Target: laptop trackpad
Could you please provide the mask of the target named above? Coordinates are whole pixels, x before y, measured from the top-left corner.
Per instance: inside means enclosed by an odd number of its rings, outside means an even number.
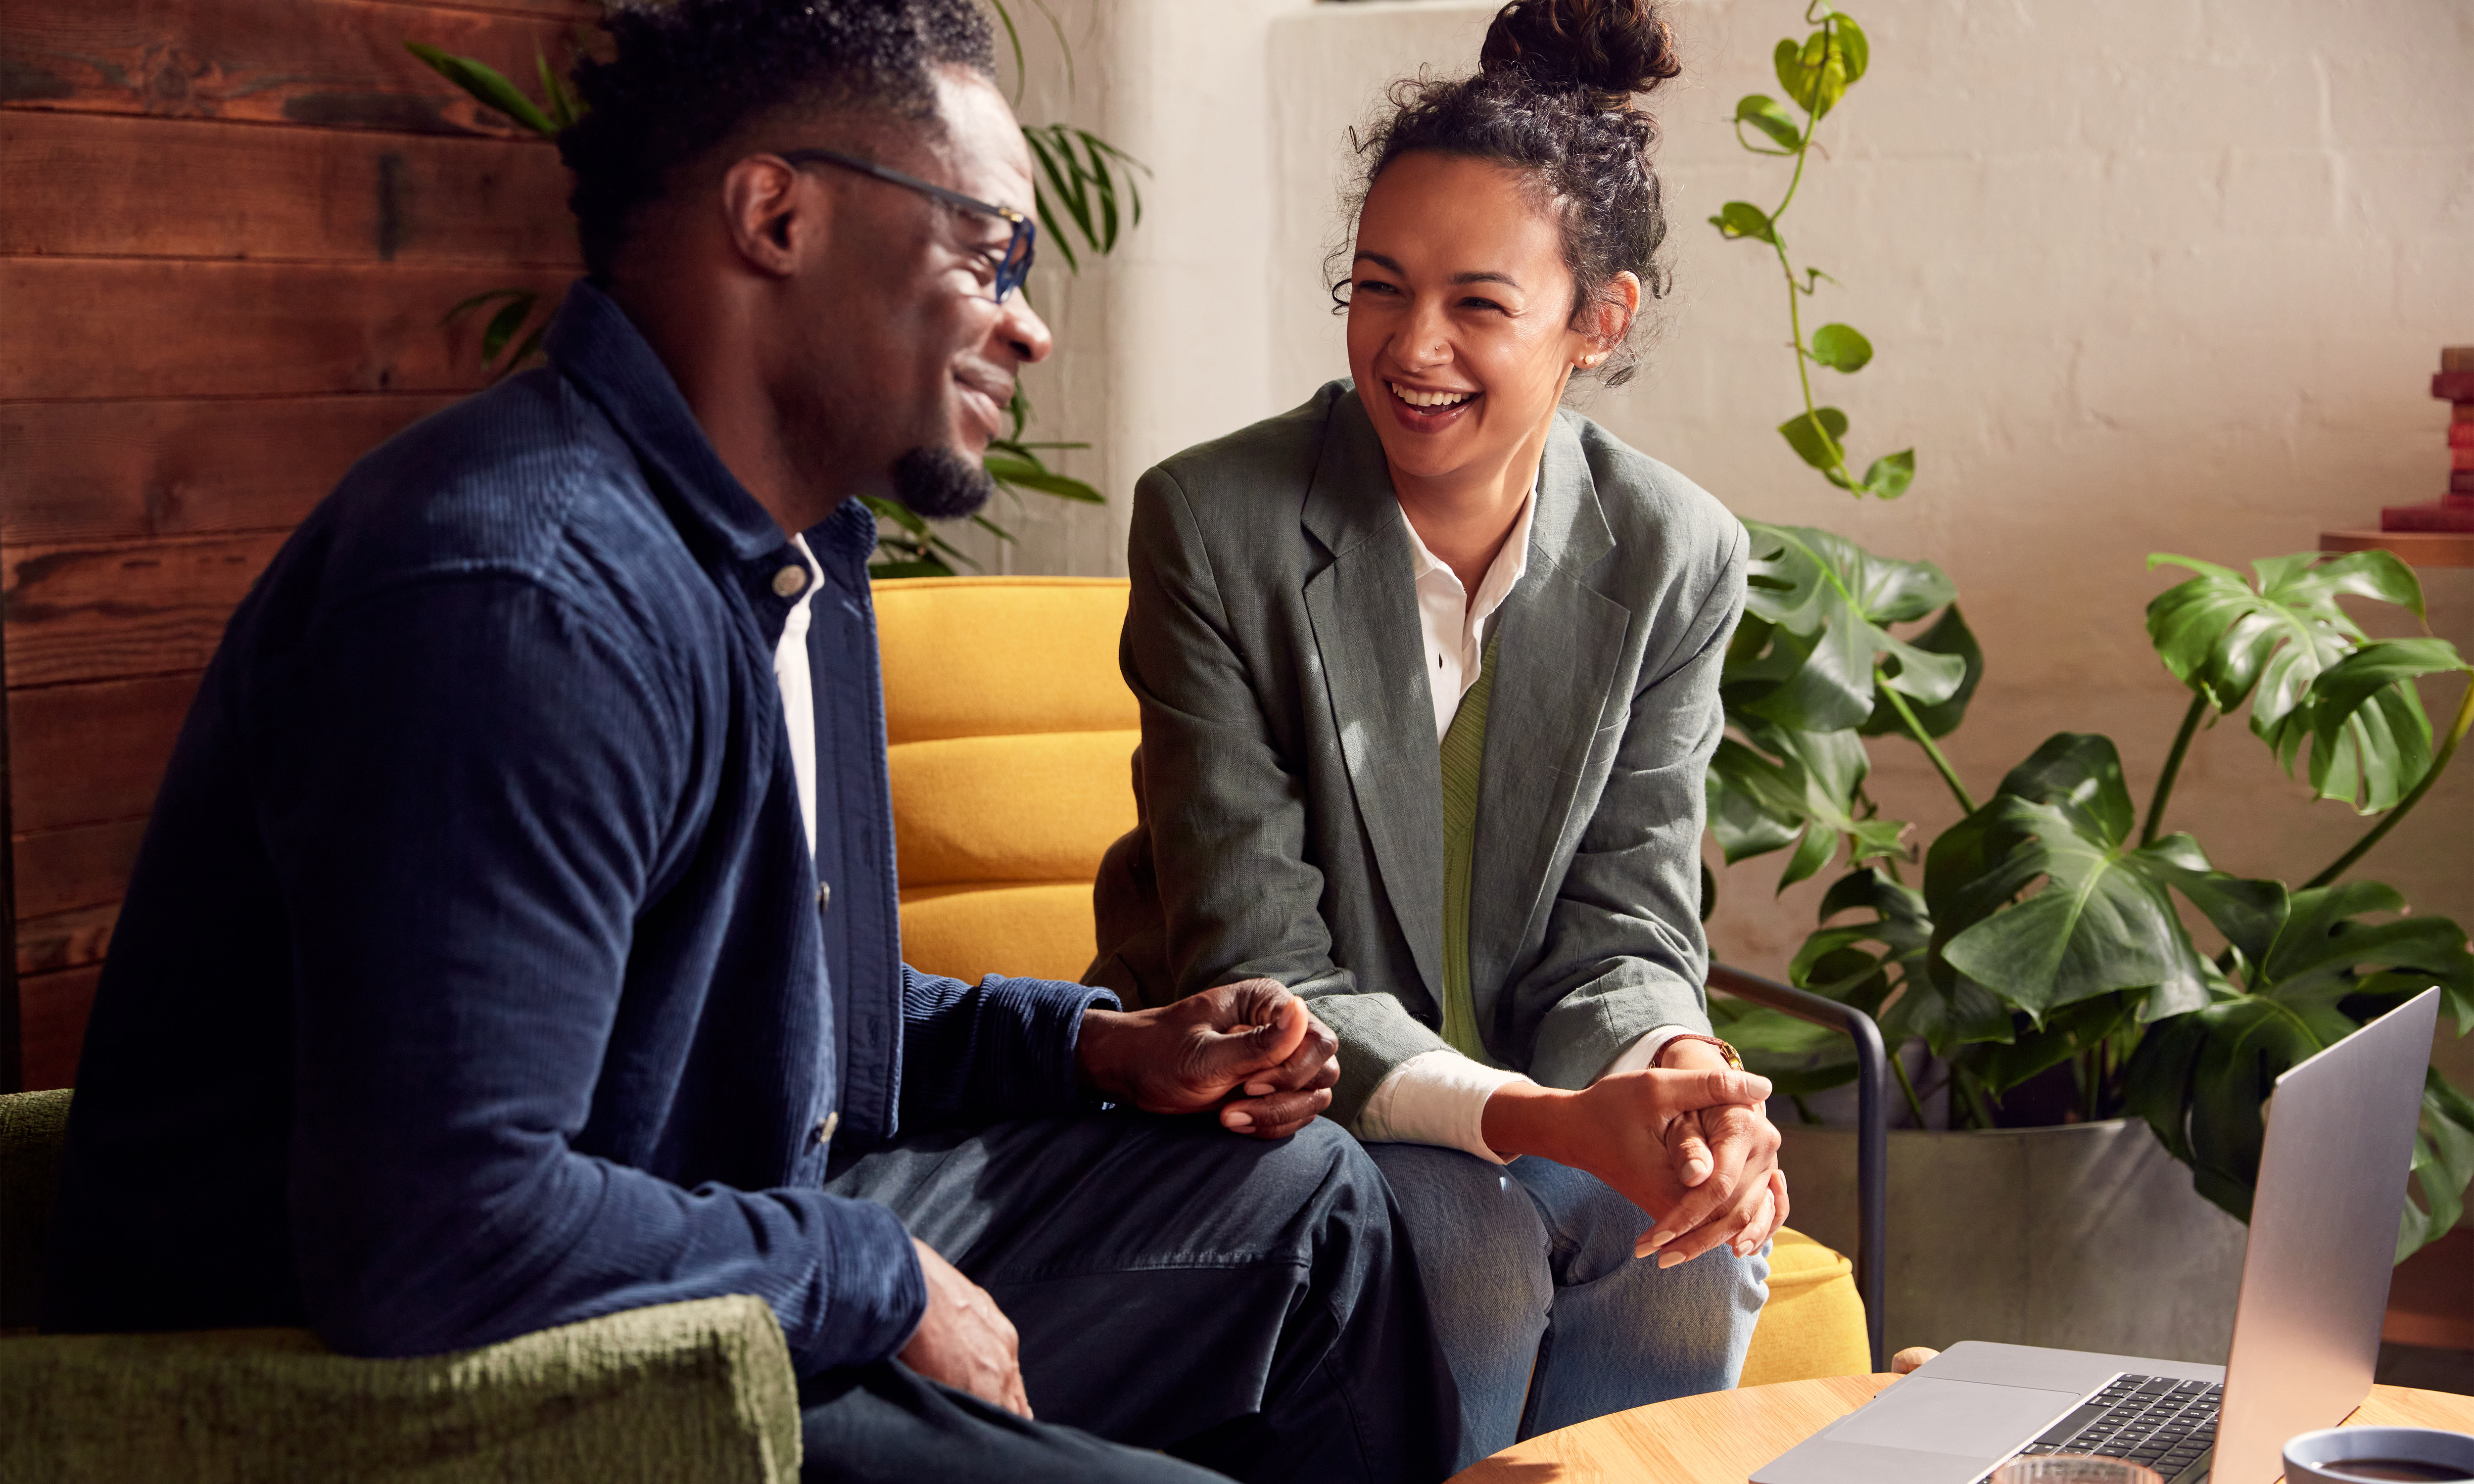
[[[2080,1393],[2006,1386],[1915,1376],[1901,1380],[1829,1430],[1829,1441],[1991,1459],[2013,1451],[2077,1406]]]

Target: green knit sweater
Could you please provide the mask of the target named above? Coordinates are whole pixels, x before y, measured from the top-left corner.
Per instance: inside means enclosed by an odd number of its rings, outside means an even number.
[[[1450,1046],[1481,1064],[1494,1065],[1479,1035],[1470,982],[1468,943],[1469,902],[1488,709],[1496,667],[1495,645],[1490,641],[1482,655],[1480,674],[1465,694],[1441,744],[1441,779],[1445,849],[1443,931],[1443,1039]]]

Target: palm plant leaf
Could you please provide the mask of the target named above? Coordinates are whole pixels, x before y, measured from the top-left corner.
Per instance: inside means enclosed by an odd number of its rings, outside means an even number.
[[[1069,222],[1087,250],[1104,254],[1113,250],[1123,227],[1140,223],[1142,206],[1135,172],[1150,173],[1140,161],[1086,131],[1061,124],[1025,127],[1022,132],[1035,160],[1034,206],[1043,230],[1074,270],[1079,267],[1073,235],[1064,230]]]
[[[406,48],[423,62],[485,106],[499,112],[520,127],[545,136],[554,136],[560,127],[500,73],[474,59],[452,55],[427,43],[406,40]]]

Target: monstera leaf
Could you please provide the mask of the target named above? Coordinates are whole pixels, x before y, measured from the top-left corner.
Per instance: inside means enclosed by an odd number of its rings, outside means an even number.
[[[1932,924],[1926,898],[1875,868],[1862,868],[1839,878],[1825,896],[1818,916],[1824,925],[1808,937],[1789,967],[1792,984],[1853,1004],[1876,1016],[1890,1045],[1920,1038],[1935,1055],[1950,1059],[1970,1043],[2010,1041],[2014,1032],[2012,1014],[1982,987],[1954,978],[1948,985],[1928,970]],[[1853,921],[1833,922],[1852,913],[1864,914]]]
[[[1954,586],[1934,563],[1880,559],[1832,533],[1748,521],[1753,556],[1748,567],[1747,632],[1731,650],[1725,681],[1731,708],[1797,730],[1832,732],[1861,727],[1876,711],[1877,667],[1888,686],[1929,707],[1957,696],[1969,668],[1961,654],[1934,652],[1892,634],[1886,625],[1921,619],[1953,601]]]
[[[1914,648],[1933,655],[1956,657],[1965,666],[1959,685],[1945,701],[1931,705],[1915,704],[1909,707],[1928,735],[1938,738],[1953,732],[1962,721],[1984,672],[1984,658],[1981,648],[1965,620],[1958,605],[1953,601],[1933,623],[1910,641]],[[1858,730],[1865,737],[1905,732],[1905,724],[1894,707],[1877,693],[1875,710]]]
[[[2447,647],[2438,640],[2406,641],[2402,651],[2370,642],[2336,601],[2342,594],[2377,599],[2423,614],[2422,594],[2411,570],[2390,552],[2364,551],[2329,558],[2308,553],[2255,562],[2256,586],[2232,570],[2190,558],[2156,553],[2148,563],[2184,566],[2197,574],[2158,595],[2148,606],[2147,626],[2158,655],[2176,677],[2223,713],[2249,703],[2251,729],[2292,772],[2309,741],[2311,785],[2323,797],[2348,799],[2365,813],[2390,808],[2417,780],[2430,756],[2431,730],[2412,684],[2416,663],[2435,659],[2422,646]],[[2318,682],[2365,648],[2380,655],[2344,676],[2338,691],[2322,696]],[[2452,649],[2436,669],[2458,668]]]
[[[2232,971],[2245,988],[2314,1014],[2344,1001],[2351,1006],[2380,997],[2395,1003],[2438,986],[2462,1033],[2474,1026],[2474,956],[2469,956],[2464,930],[2449,919],[2434,915],[2398,917],[2379,922],[2362,921],[2367,913],[2404,913],[2404,898],[2379,882],[2357,881],[2284,894],[2279,882],[2249,882],[2267,908],[2245,924],[2234,923],[2229,913],[2219,927],[2244,955]],[[2186,891],[2216,922],[2224,908]],[[2245,925],[2248,945],[2234,937],[2229,925]],[[2273,926],[2261,947],[2259,928]],[[2282,911],[2275,904],[2276,894],[2285,895]]]
[[[2396,1258],[2399,1262],[2422,1246],[2439,1239],[2457,1225],[2463,1212],[2463,1194],[2474,1176],[2474,1103],[2441,1077],[2436,1068],[2426,1068],[2423,1103],[2412,1170],[2424,1201],[2419,1208],[2410,1198],[2402,1214]]]
[[[2171,1153],[2191,1166],[2198,1192],[2241,1220],[2248,1221],[2265,1131],[2261,1109],[2279,1074],[2324,1047],[2334,1038],[2315,1029],[2295,1011],[2265,996],[2237,996],[2151,1028],[2131,1057],[2124,1092],[2129,1111],[2147,1119]]]
[[[1860,867],[1838,879],[1827,892],[1816,915],[1825,925],[1809,935],[1789,965],[1788,979],[1796,986],[1855,1006],[1880,1017],[1883,1002],[1902,986],[1912,986],[1929,945],[1932,924],[1923,894],[1897,881],[1876,867]],[[1852,912],[1868,914],[1862,921],[1831,926],[1831,920]],[[1885,1028],[1885,1038],[1904,1039]]]
[[[1853,731],[1803,732],[1752,718],[1738,718],[1746,736],[1771,756],[1733,737],[1722,738],[1707,775],[1710,821],[1729,864],[1794,842],[1796,848],[1781,877],[1780,890],[1813,875],[1834,858],[1841,835],[1852,840],[1856,863],[1896,853],[1906,823],[1872,817],[1860,799],[1870,761],[1859,738]]]
[[[2415,786],[2432,763],[2432,729],[2413,683],[2419,677],[2467,669],[2452,644],[2435,637],[2366,642],[2319,673],[2303,702],[2292,710],[2279,741],[2280,759],[2290,770],[2304,732],[2311,740],[2310,781],[2319,797],[2350,801],[2361,814],[2378,813],[2394,806]]]
[[[2134,811],[2113,743],[2098,735],[2061,732],[2007,776],[1994,799],[1937,839],[1928,855],[1926,891],[1935,923],[1937,959],[1953,974],[1982,988],[2037,1022],[2063,1006],[2120,991],[2145,991],[2142,1014],[2148,1020],[2197,1008],[2209,1000],[2209,970],[2181,924],[2168,889],[2176,876],[2209,869],[2195,842],[2179,834],[2138,849],[2128,845]]]
[[[2199,1191],[2236,1216],[2247,1219],[2266,1130],[2261,1109],[2280,1074],[2405,999],[2438,986],[2462,1029],[2474,1021],[2474,967],[2462,927],[2438,916],[2365,921],[2365,914],[2400,912],[2404,900],[2387,886],[2365,881],[2290,893],[2279,883],[2200,874],[2178,887],[2228,939],[2227,972],[2212,1004],[2148,1029],[2128,1065],[2125,1091],[2130,1113],[2147,1117],[2170,1150],[2192,1166]],[[2474,1106],[2435,1072],[2428,1072],[2413,1169],[2422,1204],[2409,1202],[2400,1225],[2400,1258],[2452,1227],[2462,1210],[2462,1192],[2474,1173]]]

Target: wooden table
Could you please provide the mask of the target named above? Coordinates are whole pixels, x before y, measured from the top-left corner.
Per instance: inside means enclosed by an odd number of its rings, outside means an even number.
[[[1540,1436],[1491,1456],[1455,1476],[1452,1484],[1585,1484],[1600,1480],[1638,1484],[1744,1484],[1751,1472],[1828,1424],[1847,1415],[1898,1378],[1888,1374],[1783,1383],[1698,1396],[1627,1411]],[[2346,1421],[2346,1425],[2399,1424],[2474,1431],[2474,1397],[2382,1385]]]

